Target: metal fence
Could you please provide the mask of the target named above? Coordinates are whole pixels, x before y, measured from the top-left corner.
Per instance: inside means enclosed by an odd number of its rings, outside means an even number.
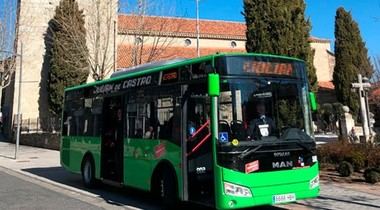
[[[23,119],[21,115],[20,128],[21,126],[21,133],[56,133],[60,132],[61,128],[60,118],[51,117],[49,118],[31,118]],[[14,115],[14,119],[12,128],[15,132],[17,129],[17,115]]]

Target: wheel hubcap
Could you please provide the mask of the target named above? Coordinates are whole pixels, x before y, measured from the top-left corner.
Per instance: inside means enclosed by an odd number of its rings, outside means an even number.
[[[165,196],[164,187],[164,181],[162,178],[160,181],[160,196],[163,198]]]
[[[90,182],[91,178],[91,166],[89,162],[86,162],[84,169],[84,174],[85,182],[88,183]]]

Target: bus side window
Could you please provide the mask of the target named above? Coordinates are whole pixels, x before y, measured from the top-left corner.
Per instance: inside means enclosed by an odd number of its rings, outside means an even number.
[[[93,132],[93,116],[91,112],[92,107],[93,103],[93,102],[92,98],[86,98],[84,101],[84,120],[83,131],[83,135],[87,136],[91,136],[93,135],[92,130]]]
[[[99,97],[93,99],[91,111],[92,119],[92,130],[93,130],[92,134],[93,136],[97,136],[101,135],[102,131],[102,118],[103,102],[103,98]]]
[[[69,100],[66,100],[64,104],[63,116],[62,125],[62,136],[70,136],[71,121],[70,110],[70,105],[71,105]]]
[[[173,98],[171,97],[162,97],[157,99],[157,115],[158,121],[161,126],[160,125],[159,137],[160,139],[171,140],[172,138],[171,134],[172,136],[173,116]]]
[[[83,134],[83,125],[84,121],[83,114],[84,116],[83,104],[83,100],[79,98],[78,98],[68,101],[67,100],[67,105],[65,108],[65,113],[67,113],[63,116],[65,117],[64,122],[64,126],[66,127],[66,131],[68,136],[79,136]]]
[[[149,123],[150,110],[151,104],[146,102],[146,99],[139,99],[139,101],[138,101],[132,96],[130,96],[126,101],[125,108],[126,112],[125,113],[125,134],[130,138],[146,138],[145,134],[149,129]]]
[[[180,144],[181,136],[181,108],[180,104],[176,104],[176,105],[174,108],[174,113],[172,117],[173,124],[172,125],[172,133],[171,131],[172,140],[177,143]]]

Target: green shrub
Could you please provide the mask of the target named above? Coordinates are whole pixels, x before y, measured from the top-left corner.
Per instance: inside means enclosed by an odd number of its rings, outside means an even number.
[[[337,169],[338,173],[343,177],[347,177],[351,176],[354,170],[353,166],[352,165],[352,164],[346,161],[342,161],[338,166]]]
[[[368,183],[374,184],[380,181],[380,169],[373,168],[369,168],[365,170],[364,175],[365,181]]]
[[[371,144],[352,144],[342,140],[340,141],[332,142],[321,146],[317,148],[318,159],[322,166],[324,164],[330,165],[328,164],[333,164],[337,165],[343,161],[346,161],[352,164],[355,170],[355,171],[359,171],[365,168],[370,167],[380,167],[380,146]]]
[[[369,167],[376,168],[380,168],[380,147],[378,146],[371,145],[367,151],[366,153],[367,155],[367,166]]]
[[[367,156],[364,152],[363,150],[354,149],[348,154],[346,154],[345,160],[350,163],[351,163],[354,169],[354,171],[358,172],[363,169],[365,168],[366,164],[366,160]]]
[[[317,153],[319,159],[321,163],[324,163],[337,164],[346,159],[344,154],[348,154],[352,151],[351,150],[350,146],[346,146],[349,144],[342,141],[337,141],[335,142],[329,143],[322,146],[318,148]]]
[[[376,134],[374,138],[374,142],[376,143],[380,143],[380,134]]]

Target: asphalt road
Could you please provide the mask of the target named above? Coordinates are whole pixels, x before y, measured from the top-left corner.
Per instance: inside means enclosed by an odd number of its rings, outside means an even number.
[[[0,209],[129,209],[133,210],[142,209],[153,210],[160,209],[160,205],[156,200],[152,198],[151,194],[133,189],[114,187],[102,184],[97,189],[89,189],[83,188],[80,175],[72,174],[59,167],[51,167],[49,168],[32,168],[22,170],[25,172],[46,179],[59,185],[65,186],[64,188],[42,182],[36,184],[33,178],[23,175],[10,176],[0,170]],[[356,184],[330,182],[324,181],[321,185],[321,194],[318,198],[301,201],[293,204],[252,208],[252,210],[264,209],[267,210],[276,210],[293,209],[297,210],[314,209],[332,210],[339,209],[355,209],[359,210],[364,209],[380,209],[380,185]],[[187,204],[183,204],[177,209],[204,209],[203,207]],[[16,176],[23,176],[22,180]]]
[[[8,174],[4,172],[0,171],[0,209],[5,209],[9,210],[16,209],[36,209],[40,210],[47,209],[63,210],[70,209],[103,209],[81,201],[73,198],[38,185]]]
[[[106,209],[119,209],[136,210],[140,209],[153,210],[160,210],[161,207],[158,201],[149,193],[129,188],[123,188],[111,186],[104,184],[102,184],[94,189],[88,189],[83,187],[80,175],[69,173],[61,167],[52,167],[48,168],[32,168],[22,170],[25,172],[48,180],[62,186],[66,186],[63,188],[57,187],[48,183],[38,181],[41,187],[33,185],[33,188],[36,187],[42,192],[46,189],[45,193],[52,195],[62,193],[64,198],[71,199],[65,195],[73,197],[72,193],[74,193],[74,198],[80,199],[80,201],[72,202],[68,200],[71,204],[70,205],[62,204],[58,204],[65,209],[82,209],[79,205],[75,207],[72,206],[78,203],[84,204],[81,201],[93,204],[84,207],[84,209],[97,209],[101,208]],[[192,210],[196,209],[201,210],[206,208],[196,205],[187,203],[183,203],[177,208],[183,210]],[[253,210],[281,210],[285,208],[268,206],[264,207],[253,208]],[[50,200],[40,200],[41,207],[46,202],[46,208],[41,208],[44,209],[53,209],[49,206]],[[16,175],[19,176],[23,176],[23,179],[34,179],[24,175]],[[4,205],[0,204],[0,209],[9,205],[10,203]],[[6,187],[4,183],[4,187],[12,188],[12,184],[8,184]],[[55,193],[50,193],[50,188],[54,188]],[[3,189],[3,184],[1,181],[0,188]],[[0,203],[3,199],[0,193]],[[5,173],[0,173],[0,181],[3,174]],[[31,209],[40,209],[38,206]],[[14,197],[13,202],[16,200],[17,196]],[[50,202],[54,204],[58,202]]]

